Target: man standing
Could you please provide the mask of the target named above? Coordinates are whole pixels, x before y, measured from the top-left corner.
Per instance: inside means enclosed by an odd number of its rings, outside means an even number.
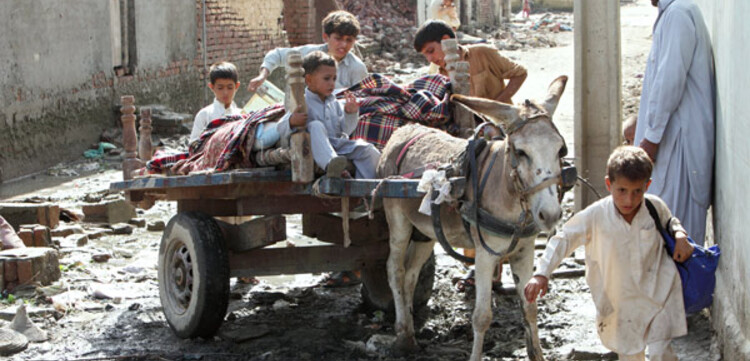
[[[715,87],[714,68],[709,35],[699,8],[690,0],[651,0],[659,12],[654,28],[652,47],[649,56],[644,80],[634,143],[641,146],[649,155],[655,163],[652,182],[649,192],[657,195],[664,200],[677,218],[681,220],[693,240],[700,244],[704,243],[707,211],[711,198],[714,154],[715,114]]]

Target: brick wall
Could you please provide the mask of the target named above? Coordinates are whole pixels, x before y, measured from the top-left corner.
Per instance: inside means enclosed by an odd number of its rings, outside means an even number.
[[[284,23],[290,45],[295,46],[312,43],[316,43],[315,24],[315,0],[284,0]]]
[[[247,0],[243,1],[229,0],[206,0],[206,9],[207,27],[206,31],[207,61],[209,65],[215,62],[226,60],[235,63],[243,71],[241,75],[242,81],[247,83],[252,76],[256,75],[265,53],[273,48],[281,46],[288,46],[283,28],[284,24],[282,14],[286,1],[267,1]],[[195,59],[195,63],[202,65],[202,21],[201,0],[196,0],[197,32],[199,56]]]
[[[206,36],[203,40],[202,0],[161,0],[157,2],[130,2],[127,11],[136,19],[129,30],[135,43],[128,44],[132,63],[127,69],[117,67],[117,55],[112,41],[119,26],[111,20],[118,17],[110,2],[61,2],[42,8],[31,2],[8,2],[8,11],[0,11],[0,32],[6,35],[2,38],[14,52],[0,52],[0,78],[8,86],[0,90],[0,182],[36,172],[60,162],[78,159],[90,144],[97,142],[102,130],[118,125],[119,96],[126,94],[135,95],[137,105],[163,104],[180,113],[194,113],[211,101],[213,95],[206,91],[203,56],[204,39],[208,64],[222,60],[231,61],[238,65],[243,86],[256,75],[265,52],[276,47],[289,45],[284,30],[283,10],[288,0],[206,0],[207,23]],[[249,97],[242,85],[235,99],[239,105]]]

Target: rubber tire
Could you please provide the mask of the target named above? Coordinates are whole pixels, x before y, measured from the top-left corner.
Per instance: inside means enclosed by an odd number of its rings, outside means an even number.
[[[229,269],[228,254],[221,230],[215,220],[209,216],[196,212],[184,212],[176,215],[169,222],[163,234],[159,252],[158,267],[159,293],[163,311],[168,323],[177,336],[182,338],[207,337],[213,336],[221,325],[226,314],[229,297]],[[174,267],[168,267],[179,249],[190,262],[189,268],[192,272],[192,278],[189,301],[186,307],[176,299],[177,295],[174,291],[178,282],[168,279],[176,274]]]
[[[395,313],[395,308],[391,290],[388,283],[386,264],[362,270],[362,280],[361,295],[365,308],[371,311],[380,310],[389,313]],[[435,256],[433,252],[421,268],[418,281],[415,290],[413,304],[415,312],[425,306],[432,295],[434,285],[435,267]]]

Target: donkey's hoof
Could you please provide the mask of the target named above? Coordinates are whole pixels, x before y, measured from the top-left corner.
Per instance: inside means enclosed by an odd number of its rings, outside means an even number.
[[[405,339],[407,338],[397,338],[393,345],[393,352],[395,357],[400,357],[412,354],[417,352],[421,350],[415,338]]]

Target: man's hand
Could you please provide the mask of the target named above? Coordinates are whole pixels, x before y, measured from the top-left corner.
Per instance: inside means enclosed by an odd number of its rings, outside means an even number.
[[[290,127],[296,128],[300,127],[304,127],[306,126],[307,118],[307,114],[305,113],[295,112],[290,116],[289,123]]]
[[[540,275],[536,275],[529,280],[525,287],[524,292],[526,299],[528,303],[534,303],[538,296],[542,297],[547,294],[548,288],[548,279],[545,277]]]
[[[673,255],[673,259],[678,262],[682,263],[689,259],[692,255],[694,248],[694,246],[689,242],[685,233],[681,231],[677,231],[675,234],[675,249]]]
[[[269,74],[268,70],[265,68],[261,68],[260,73],[257,77],[253,78],[249,83],[247,87],[247,90],[251,92],[256,92],[259,87],[264,83],[266,79]]]
[[[345,95],[345,102],[344,109],[346,113],[351,114],[359,111],[359,104],[356,98],[351,92],[346,92]]]
[[[644,138],[640,143],[639,146],[646,151],[646,152],[654,163],[656,162],[656,155],[658,151],[659,145],[658,143],[653,143]]]

